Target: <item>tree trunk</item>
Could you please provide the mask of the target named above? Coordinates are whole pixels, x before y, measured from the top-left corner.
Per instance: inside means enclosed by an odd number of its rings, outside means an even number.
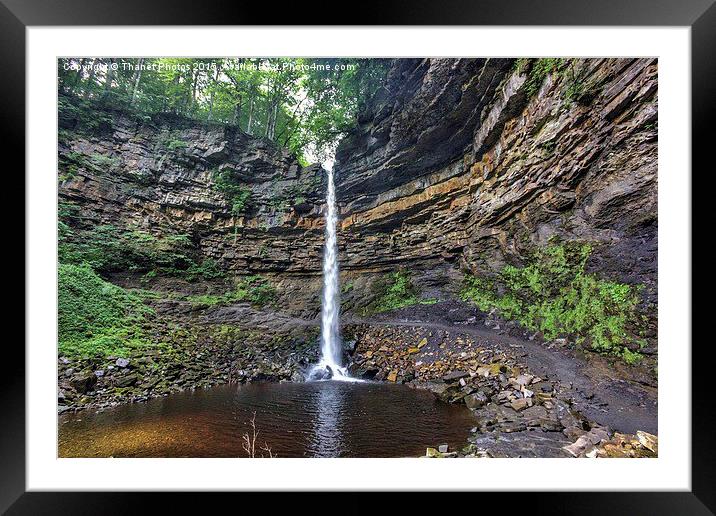
[[[189,103],[187,111],[188,114],[191,114],[195,104],[196,98],[197,85],[199,77],[199,71],[197,68],[192,75],[192,87],[191,96],[189,100]]]
[[[113,67],[114,62],[114,58],[110,58],[109,61],[105,78],[104,89],[104,96],[108,95],[111,89],[112,81],[113,83],[115,73]]]
[[[254,112],[254,108],[255,96],[253,92],[251,94],[249,106],[248,121],[247,127],[247,131],[245,131],[249,134],[252,134],[253,116]]]
[[[273,99],[275,95],[274,86],[269,87],[270,79],[267,79],[267,91],[271,92],[271,103],[268,104],[266,111],[267,111],[266,116],[265,132],[264,136],[269,138],[273,110],[272,107],[273,103]]]
[[[142,71],[143,58],[139,58],[135,72],[133,78],[133,83],[131,96],[130,101],[130,106],[134,105],[136,95],[141,77]]]
[[[241,119],[241,115],[242,99],[241,95],[239,95],[235,107],[232,124],[237,125],[240,130]]]
[[[174,101],[173,105],[172,110],[173,108],[173,113],[177,114],[180,113],[181,109],[180,108],[181,106],[179,98],[178,98]],[[179,73],[177,72],[173,80],[175,87],[178,86],[180,79]],[[166,94],[164,97],[167,98]]]
[[[207,121],[211,121],[213,116],[214,94],[214,89],[213,89],[218,81],[219,71],[220,67],[218,65],[216,68],[214,77],[210,93],[209,105]]]
[[[92,90],[92,87],[94,83],[95,73],[95,67],[98,59],[92,59],[90,65],[90,69],[89,74],[87,80],[87,87],[83,95],[84,99],[88,99],[90,94]]]
[[[79,60],[78,69],[74,78],[73,82],[68,89],[70,93],[75,93],[76,89],[81,82],[82,77],[83,69],[87,60],[83,58]]]
[[[271,140],[273,140],[275,136],[275,131],[277,119],[278,107],[278,99],[279,98],[275,97],[272,103],[270,121],[269,127],[267,129],[267,137]]]

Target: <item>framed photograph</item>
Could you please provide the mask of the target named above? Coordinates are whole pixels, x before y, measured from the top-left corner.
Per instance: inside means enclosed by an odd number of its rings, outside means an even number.
[[[527,507],[537,499],[554,514],[712,514],[716,507],[708,360],[703,345],[692,345],[691,269],[692,169],[711,147],[716,9],[710,0],[646,2],[485,2],[361,8],[349,25],[317,25],[307,5],[301,15],[264,6],[193,5],[182,1],[155,5],[1,0],[0,23],[6,149],[25,156],[26,340],[3,378],[2,509],[13,515],[142,511],[147,501],[140,492],[353,491],[478,491],[499,501],[507,490]],[[205,497],[178,496],[166,506],[206,510]]]

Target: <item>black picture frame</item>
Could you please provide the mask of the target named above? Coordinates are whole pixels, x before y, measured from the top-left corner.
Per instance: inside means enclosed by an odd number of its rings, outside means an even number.
[[[716,0],[520,0],[442,1],[419,0],[408,3],[391,0],[360,2],[340,16],[339,4],[323,2],[279,5],[266,2],[223,2],[208,0],[198,3],[187,0],[123,0],[0,0],[0,70],[4,71],[0,84],[2,141],[6,149],[25,149],[25,29],[34,26],[88,25],[276,25],[301,23],[309,25],[458,25],[691,26],[692,132],[692,168],[705,174],[714,142],[713,122],[716,91]],[[0,381],[1,434],[0,449],[0,509],[10,514],[94,514],[146,512],[159,500],[165,513],[178,508],[184,511],[201,508],[203,513],[242,497],[241,507],[249,508],[245,494],[214,497],[180,494],[25,492],[25,383],[24,352],[17,346],[11,351],[6,344]],[[716,510],[714,445],[709,444],[714,423],[711,381],[713,367],[707,356],[711,340],[692,341],[692,492],[480,493],[480,508],[488,500],[529,509],[529,513],[622,515],[650,514],[714,514]],[[377,506],[356,494],[342,495],[341,506],[374,510]],[[14,171],[24,170],[24,153],[15,150],[13,157],[19,159]],[[410,503],[424,504],[420,496],[402,504],[403,510],[410,510]],[[304,502],[291,504],[310,508],[310,497],[303,493]],[[692,197],[692,206],[709,205]],[[24,191],[24,181],[15,192]],[[693,173],[685,181],[700,177]],[[324,19],[332,13],[337,20]],[[18,234],[25,228],[15,225]],[[709,195],[703,188],[700,196]],[[277,509],[277,500],[270,503]]]

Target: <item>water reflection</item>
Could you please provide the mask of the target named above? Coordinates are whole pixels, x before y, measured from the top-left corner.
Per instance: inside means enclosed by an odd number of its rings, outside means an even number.
[[[440,403],[431,393],[394,385],[328,381],[303,383],[228,385],[177,394],[140,403],[120,406],[100,412],[85,411],[60,416],[59,456],[67,457],[247,457],[242,447],[242,435],[251,429],[246,424],[256,411],[257,448],[265,442],[278,457],[383,457],[416,456],[424,454],[426,447],[444,443],[459,447],[465,443],[470,427],[475,425],[474,417],[463,407]]]
[[[345,393],[341,392],[341,386],[335,382],[323,382],[322,388],[318,391],[318,395],[312,399],[315,401],[315,416],[314,457],[340,457],[342,450],[342,433],[343,429],[341,425]]]

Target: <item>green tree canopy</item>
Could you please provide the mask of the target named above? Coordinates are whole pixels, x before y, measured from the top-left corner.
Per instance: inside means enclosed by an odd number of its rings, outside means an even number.
[[[329,156],[340,137],[355,124],[357,110],[383,83],[390,62],[385,59],[332,58],[66,58],[58,60],[59,91],[63,94],[145,114],[172,113],[196,119],[236,125],[249,134],[267,138],[292,151],[304,162],[307,158],[322,160]]]

